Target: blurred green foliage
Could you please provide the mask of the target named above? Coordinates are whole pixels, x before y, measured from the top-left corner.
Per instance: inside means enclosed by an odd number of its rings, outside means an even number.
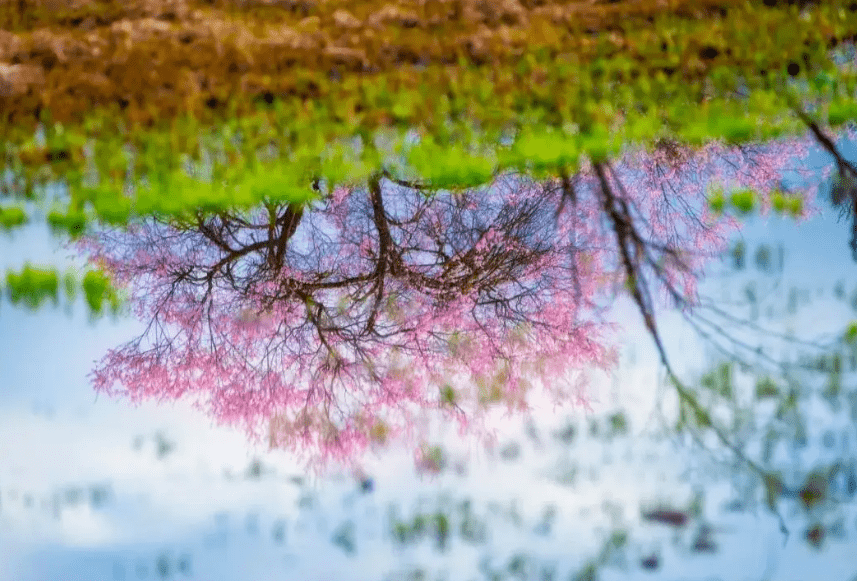
[[[81,290],[91,315],[101,315],[107,307],[114,314],[118,313],[123,304],[119,291],[113,286],[108,275],[102,271],[88,270],[80,278],[76,273],[71,271],[62,276],[54,269],[44,269],[32,266],[28,263],[18,271],[9,270],[6,274],[5,285],[5,294],[11,304],[24,306],[34,311],[48,301],[58,305],[60,284],[60,280],[66,297],[71,303]]]
[[[7,230],[7,231],[23,225],[28,222],[28,217],[24,209],[18,206],[0,206],[0,229]]]

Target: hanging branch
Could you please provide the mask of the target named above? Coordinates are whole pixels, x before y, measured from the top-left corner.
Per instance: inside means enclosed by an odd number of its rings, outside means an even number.
[[[833,156],[837,165],[838,175],[838,181],[833,184],[831,190],[831,203],[835,206],[842,206],[843,214],[852,216],[852,236],[849,244],[852,250],[852,258],[857,263],[857,168],[842,156],[832,139],[824,133],[815,121],[797,105],[793,103],[792,107],[796,115],[805,123],[812,133],[815,139],[822,147],[826,151]]]
[[[777,476],[767,471],[749,457],[729,439],[725,431],[715,424],[707,410],[701,405],[695,395],[678,377],[671,365],[656,325],[652,303],[642,270],[644,265],[641,261],[644,252],[645,242],[635,226],[626,202],[614,193],[608,182],[604,169],[608,162],[598,162],[593,165],[600,185],[600,197],[602,206],[610,221],[631,295],[657,348],[661,362],[682,403],[690,407],[700,426],[710,428],[715,434],[720,442],[729,449],[754,472],[762,478],[768,488],[775,487],[779,494],[784,490],[784,486]],[[768,507],[777,515],[781,531],[787,541],[789,534],[782,515],[770,502]],[[665,282],[665,273],[660,265],[646,257],[644,262],[654,269],[658,278]],[[692,433],[694,440],[704,447],[697,434]],[[792,491],[784,491],[788,494],[796,494]],[[614,172],[614,178],[619,181]]]

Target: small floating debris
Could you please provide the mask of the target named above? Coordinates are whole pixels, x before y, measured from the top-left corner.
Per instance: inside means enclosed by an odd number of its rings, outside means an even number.
[[[659,566],[659,557],[655,552],[652,555],[642,558],[640,562],[642,568],[648,570],[657,570]]]
[[[642,517],[644,520],[656,522],[675,527],[682,527],[686,525],[689,519],[689,515],[685,512],[671,509],[658,509],[642,513]]]

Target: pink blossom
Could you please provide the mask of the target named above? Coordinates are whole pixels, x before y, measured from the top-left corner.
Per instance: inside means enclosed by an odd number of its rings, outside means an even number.
[[[609,306],[626,280],[614,226],[605,212],[601,184],[591,164],[573,177],[575,199],[570,201],[560,179],[539,183],[518,175],[499,175],[490,189],[452,194],[398,188],[391,194],[381,179],[373,178],[366,188],[337,188],[323,201],[305,209],[273,204],[254,212],[198,215],[183,221],[148,219],[126,231],[104,230],[83,239],[78,247],[130,292],[136,315],[149,325],[141,337],[107,353],[91,375],[95,390],[139,400],[189,398],[222,423],[242,428],[255,440],[290,449],[319,469],[331,461],[359,463],[361,455],[401,437],[415,444],[424,438],[418,419],[428,412],[456,420],[461,431],[488,438],[492,428],[484,421],[490,408],[503,405],[511,413],[526,409],[531,391],[546,390],[557,404],[588,405],[587,372],[615,365],[617,326],[608,320]],[[706,262],[724,249],[727,236],[739,226],[734,219],[711,212],[706,199],[712,182],[757,189],[765,201],[803,142],[783,141],[756,148],[730,149],[716,142],[696,151],[664,141],[651,152],[631,151],[605,177],[616,204],[625,204],[645,246],[637,249],[639,274],[657,286],[662,301],[670,296],[690,310]],[[419,448],[416,463],[426,467],[438,458]]]

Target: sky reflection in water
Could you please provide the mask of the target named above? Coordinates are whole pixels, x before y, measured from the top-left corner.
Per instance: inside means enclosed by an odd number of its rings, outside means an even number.
[[[0,304],[0,581],[51,579],[187,579],[210,580],[419,579],[414,572],[425,569],[425,579],[480,579],[503,573],[500,578],[571,579],[601,550],[612,531],[627,530],[628,549],[616,553],[599,573],[601,579],[824,579],[851,581],[857,573],[857,511],[853,497],[843,507],[841,529],[817,552],[801,536],[802,515],[782,506],[793,533],[784,547],[776,519],[761,506],[737,513],[742,471],[730,471],[730,455],[700,453],[688,443],[639,435],[659,431],[654,402],[663,395],[654,351],[630,303],[619,304],[616,318],[628,327],[623,368],[593,384],[593,413],[540,406],[529,423],[516,418],[500,423],[499,445],[492,452],[459,440],[454,431],[439,435],[449,453],[448,467],[436,478],[415,475],[411,454],[397,449],[369,463],[366,475],[336,474],[312,482],[283,454],[250,448],[239,433],[216,427],[189,406],[145,404],[133,409],[125,401],[96,400],[84,377],[103,352],[141,331],[139,322],[103,320],[89,327],[82,302],[66,317],[47,308],[35,314]],[[742,235],[751,250],[761,242],[786,245],[782,290],[794,285],[808,290],[813,301],[777,324],[816,334],[839,331],[855,315],[848,302],[833,299],[832,288],[842,280],[848,298],[857,288],[848,246],[848,227],[825,208],[825,215],[797,228],[787,219],[752,220]],[[46,230],[39,225],[0,242],[0,266],[18,266],[18,256],[64,264],[67,252],[55,250]],[[674,315],[663,317],[667,349],[684,375],[704,370],[708,358],[689,329]],[[855,428],[825,419],[824,410],[812,410],[820,415],[810,430],[810,449],[820,458],[854,456]],[[662,502],[685,507],[705,483],[702,516],[680,532],[641,520],[640,508]],[[748,280],[772,281],[750,269],[743,274],[710,279],[705,288],[737,300]],[[589,434],[592,422],[607,430],[606,417],[623,406],[634,437],[605,438]],[[702,520],[712,523],[716,553],[692,550]],[[819,443],[823,428],[851,434],[826,450]]]

